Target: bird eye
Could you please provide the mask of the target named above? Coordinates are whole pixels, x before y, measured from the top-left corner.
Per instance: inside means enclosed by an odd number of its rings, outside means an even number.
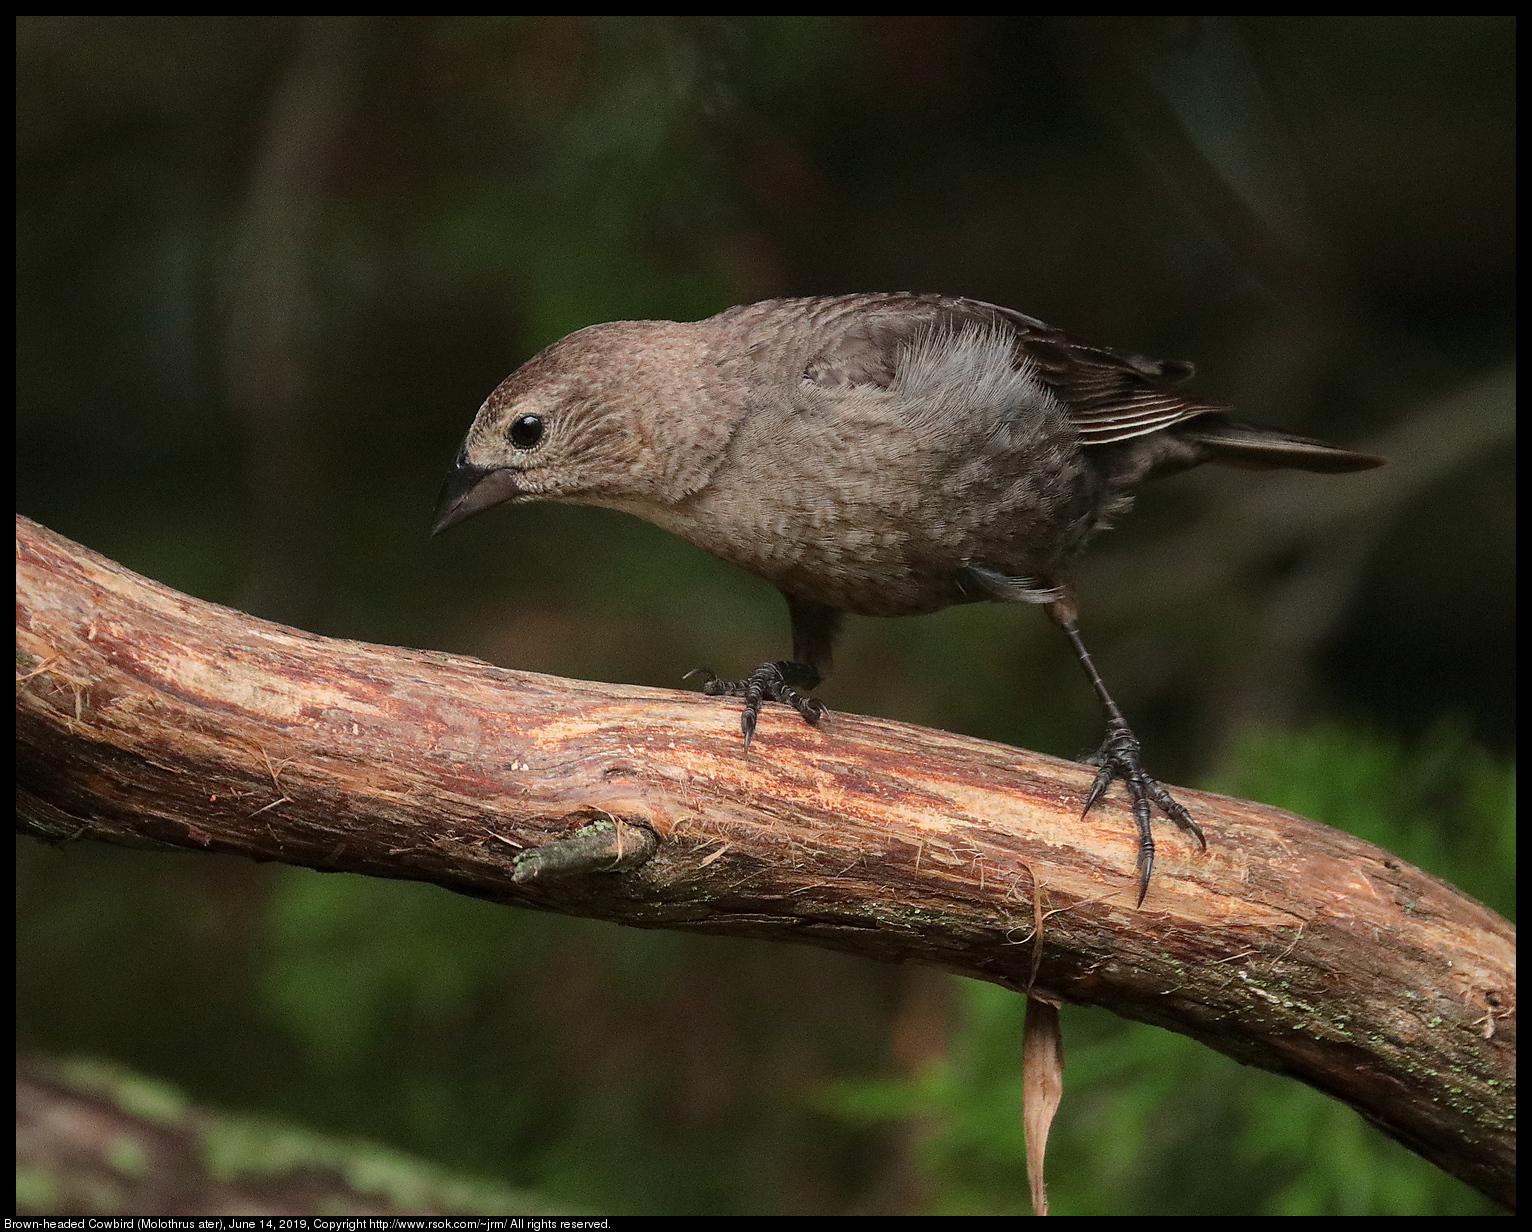
[[[542,438],[545,426],[543,419],[539,416],[531,414],[524,414],[513,420],[508,431],[509,440],[516,449],[527,450],[534,448]]]

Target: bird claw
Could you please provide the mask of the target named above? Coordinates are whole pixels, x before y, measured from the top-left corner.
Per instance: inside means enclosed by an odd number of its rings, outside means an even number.
[[[709,696],[742,696],[746,704],[740,717],[746,752],[754,736],[761,707],[768,700],[791,706],[810,724],[816,724],[828,710],[823,703],[800,690],[814,688],[820,681],[819,673],[807,664],[785,660],[760,664],[745,678],[730,681],[720,679],[708,668],[693,669],[685,678],[700,675],[704,677],[702,692]]]
[[[1086,798],[1081,817],[1085,816],[1103,795],[1113,779],[1121,779],[1127,788],[1138,837],[1137,869],[1139,889],[1138,904],[1144,902],[1154,862],[1155,846],[1151,830],[1151,804],[1181,827],[1194,835],[1205,852],[1207,845],[1203,832],[1187,810],[1145,771],[1140,760],[1140,744],[1127,725],[1119,720],[1109,722],[1107,735],[1099,749],[1086,761],[1099,767]]]

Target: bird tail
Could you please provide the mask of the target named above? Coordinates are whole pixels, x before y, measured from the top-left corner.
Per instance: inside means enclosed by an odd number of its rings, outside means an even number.
[[[1370,469],[1384,464],[1385,460],[1378,456],[1346,450],[1312,438],[1243,423],[1220,414],[1207,414],[1176,425],[1171,432],[1180,441],[1200,446],[1205,452],[1205,461],[1249,469],[1295,469],[1324,473],[1340,473]]]

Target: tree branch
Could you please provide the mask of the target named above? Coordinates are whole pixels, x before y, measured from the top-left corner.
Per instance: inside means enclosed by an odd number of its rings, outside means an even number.
[[[738,733],[737,706],[690,693],[575,681],[500,669],[474,659],[322,638],[176,593],[18,517],[18,827],[37,837],[217,851],[325,869],[417,880],[499,902],[625,923],[821,945],[884,961],[918,961],[1048,998],[1095,1005],[1189,1035],[1240,1061],[1291,1075],[1348,1103],[1413,1150],[1505,1204],[1514,1204],[1514,931],[1502,918],[1432,876],[1346,834],[1261,804],[1177,789],[1209,835],[1207,854],[1167,825],[1145,908],[1134,910],[1134,829],[1120,792],[1080,820],[1090,768],[977,740],[859,716],[832,714],[817,729],[772,706],[747,757]],[[1040,939],[1033,926],[1035,902],[1047,914]]]

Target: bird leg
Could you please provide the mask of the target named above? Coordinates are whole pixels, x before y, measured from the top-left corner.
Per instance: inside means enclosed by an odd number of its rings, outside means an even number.
[[[720,679],[709,668],[699,668],[687,673],[687,678],[698,674],[706,676],[701,690],[707,696],[742,696],[745,701],[741,724],[747,752],[752,740],[761,706],[767,699],[792,706],[808,723],[815,724],[827,710],[823,703],[801,691],[815,688],[821,680],[820,673],[811,665],[790,660],[762,663],[744,678],[730,681]]]
[[[1068,638],[1107,715],[1107,735],[1097,752],[1085,761],[1099,767],[1082,810],[1082,819],[1102,796],[1114,778],[1121,778],[1127,788],[1138,835],[1137,871],[1139,884],[1138,905],[1144,901],[1153,867],[1155,846],[1151,830],[1151,803],[1182,828],[1193,834],[1205,852],[1207,845],[1204,834],[1189,812],[1146,772],[1140,761],[1140,744],[1107,689],[1081,637],[1072,610],[1048,610]]]
[[[770,700],[792,706],[808,723],[815,724],[828,711],[823,703],[802,691],[814,689],[830,671],[833,643],[840,626],[843,613],[799,601],[784,594],[788,605],[793,641],[793,659],[763,663],[742,680],[723,681],[707,668],[695,669],[686,676],[701,675],[706,676],[703,693],[712,696],[741,696],[746,700],[741,722],[747,752],[754,733],[763,701]]]

